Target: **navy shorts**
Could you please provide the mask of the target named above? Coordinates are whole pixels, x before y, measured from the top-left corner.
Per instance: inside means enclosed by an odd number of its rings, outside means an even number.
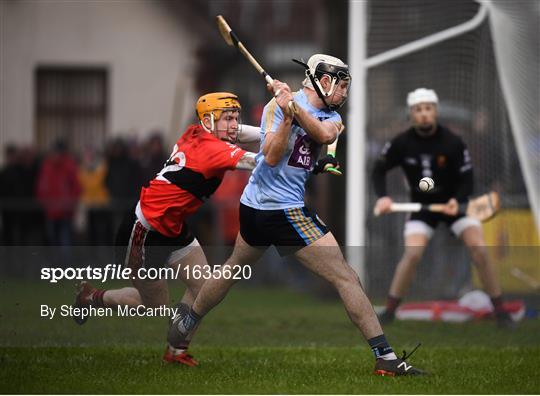
[[[240,206],[240,233],[242,237],[250,246],[264,248],[274,245],[281,255],[291,254],[298,250],[315,242],[329,232],[326,226],[319,218],[316,213],[306,207],[285,209],[281,210],[260,210],[252,208],[241,203]]]

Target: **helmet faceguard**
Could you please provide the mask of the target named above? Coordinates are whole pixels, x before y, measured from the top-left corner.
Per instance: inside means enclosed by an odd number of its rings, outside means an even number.
[[[224,111],[241,111],[241,106],[236,95],[228,92],[218,92],[214,93],[210,93],[202,96],[197,100],[196,109],[197,116],[203,128],[210,133],[215,132],[215,122],[220,119],[221,116]],[[210,130],[204,125],[203,120],[206,116],[210,118],[211,127]]]
[[[340,82],[344,80],[351,81],[349,67],[338,58],[322,54],[316,54],[311,56],[307,63],[294,59],[292,60],[306,68],[305,73],[306,77],[303,82],[304,86],[314,89],[321,100],[328,109],[334,111],[341,107],[345,101],[344,99],[340,104],[328,104],[327,99],[333,95]],[[329,76],[330,82],[330,88],[326,93],[320,82],[324,75]]]

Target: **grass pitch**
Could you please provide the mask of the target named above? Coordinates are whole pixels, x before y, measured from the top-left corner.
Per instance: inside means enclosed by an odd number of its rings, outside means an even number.
[[[44,319],[39,316],[40,303],[55,306],[72,303],[73,288],[70,284],[54,285],[8,281],[0,282],[0,393],[152,393],[183,394],[204,393],[239,394],[249,393],[372,394],[430,394],[441,393],[464,394],[540,394],[540,320],[524,321],[516,331],[499,331],[493,323],[446,324],[442,323],[398,322],[386,328],[387,337],[398,353],[403,349],[411,350],[419,341],[423,344],[410,360],[416,365],[431,372],[431,376],[418,378],[393,378],[372,376],[373,357],[362,337],[349,321],[339,301],[324,300],[283,290],[236,288],[204,321],[190,351],[202,362],[197,368],[166,365],[161,362],[167,318],[92,318],[83,326],[78,326],[69,318]]]

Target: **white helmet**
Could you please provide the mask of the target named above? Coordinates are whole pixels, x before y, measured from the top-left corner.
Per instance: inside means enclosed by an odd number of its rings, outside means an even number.
[[[325,54],[314,54],[309,59],[307,63],[294,59],[293,61],[305,67],[305,71],[306,77],[303,82],[303,86],[314,89],[329,110],[335,110],[340,107],[343,103],[336,105],[328,105],[325,99],[334,94],[336,88],[341,80],[350,80],[351,78],[348,65],[344,63],[341,59]],[[325,75],[329,76],[331,84],[328,91],[326,93],[320,83],[320,79]]]
[[[343,73],[342,78],[348,77],[349,70],[347,65],[339,58],[324,54],[314,54],[308,59],[307,65],[312,75],[319,79],[325,74],[330,74],[332,77],[337,78],[337,72],[340,71]],[[313,88],[312,82],[308,79],[307,75],[303,82],[303,85],[308,87]]]
[[[417,104],[422,103],[431,103],[438,104],[438,97],[435,91],[430,89],[422,88],[418,88],[408,94],[407,99],[407,104],[409,108]]]

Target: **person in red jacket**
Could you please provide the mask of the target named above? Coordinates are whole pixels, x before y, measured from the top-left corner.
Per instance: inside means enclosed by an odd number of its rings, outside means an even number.
[[[81,192],[81,186],[78,177],[78,168],[76,162],[68,152],[66,144],[62,141],[56,142],[50,155],[43,161],[38,178],[36,195],[44,210],[45,214],[48,244],[52,246],[68,246],[72,244],[73,236],[73,223],[76,210]]]
[[[163,168],[149,184],[141,189],[140,198],[136,206],[124,219],[116,237],[117,258],[137,276],[139,269],[159,268],[166,266],[171,267],[188,288],[176,308],[180,311],[188,311],[204,281],[203,277],[193,276],[195,267],[204,272],[210,270],[203,250],[185,222],[185,218],[196,212],[201,206],[218,188],[227,170],[243,169],[250,170],[255,167],[255,154],[246,151],[235,145],[239,135],[239,118],[241,107],[236,95],[226,92],[205,94],[198,99],[196,109],[200,124],[189,126],[176,143],[169,158]],[[99,290],[82,281],[74,307],[96,306],[101,307],[131,306],[162,307],[169,304],[169,293],[166,279],[149,280],[138,276],[133,281],[134,286],[115,290]],[[173,347],[169,341],[162,360],[193,366],[199,364],[187,351],[189,340],[183,344]],[[88,317],[74,316],[76,323],[83,324]]]

